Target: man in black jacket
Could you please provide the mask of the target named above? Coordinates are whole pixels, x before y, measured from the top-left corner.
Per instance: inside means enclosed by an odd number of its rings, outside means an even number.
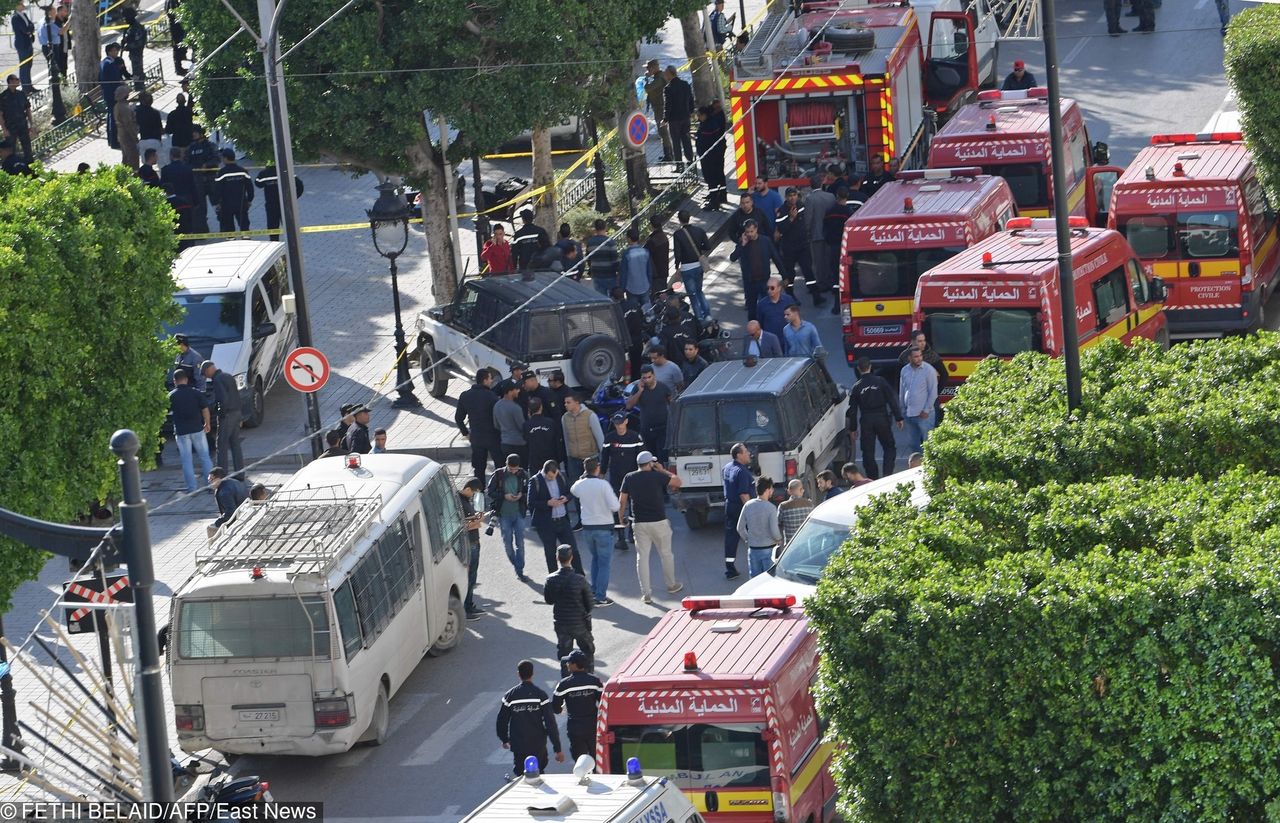
[[[682,171],[684,167],[682,156],[691,164],[695,161],[691,137],[691,121],[695,108],[693,92],[689,84],[678,76],[674,66],[668,66],[665,71],[666,85],[663,91],[664,103],[664,121],[670,131],[677,171]]]
[[[263,190],[267,229],[278,229],[281,224],[281,213],[282,205],[278,182],[279,175],[273,163],[260,170],[255,180],[255,186]],[[301,179],[295,175],[295,197],[300,198],[303,193],[304,187]],[[271,234],[269,239],[276,242],[279,238],[279,234]]]
[[[494,469],[498,468],[502,456],[499,452],[499,432],[494,424],[493,408],[499,399],[492,389],[494,374],[489,368],[481,368],[472,387],[463,392],[459,398],[455,415],[455,423],[463,437],[468,439],[471,445],[471,462],[475,477],[480,478],[487,476],[486,465],[491,462]]]
[[[528,475],[521,466],[519,454],[510,454],[507,458],[505,467],[496,471],[491,475],[485,491],[485,499],[490,508],[491,518],[496,519],[500,528],[505,551],[521,583],[530,580],[524,573],[524,520],[527,510]]]
[[[514,758],[513,771],[515,776],[523,775],[525,757],[537,757],[540,771],[545,771],[548,760],[546,747],[548,736],[552,743],[557,762],[563,762],[564,758],[558,728],[551,710],[550,697],[540,688],[533,684],[534,664],[528,660],[521,660],[517,668],[520,684],[508,691],[503,697],[497,720],[496,731],[504,749],[510,749]]]
[[[856,364],[859,376],[850,392],[850,400],[846,417],[846,425],[849,432],[851,452],[855,441],[860,439],[864,466],[868,478],[873,479],[880,477],[875,458],[875,444],[878,439],[883,453],[883,468],[885,477],[894,472],[896,461],[896,446],[889,420],[891,414],[900,430],[904,424],[897,394],[883,377],[873,374],[870,359],[864,356],[857,359]]]
[[[228,477],[226,469],[218,465],[210,471],[207,477],[208,482],[213,488],[220,515],[207,529],[208,536],[212,537],[218,529],[232,518],[239,507],[247,498],[247,492],[244,484],[234,477]]]
[[[221,153],[223,165],[213,178],[213,193],[212,197],[219,220],[219,230],[223,232],[235,231],[237,223],[242,231],[250,229],[248,209],[254,195],[252,179],[247,171],[237,163],[234,150],[224,148]]]
[[[566,707],[568,715],[566,729],[570,747],[570,756],[575,760],[583,754],[595,756],[596,730],[598,709],[603,689],[603,682],[586,670],[591,660],[582,650],[574,650],[561,660],[569,673],[557,685],[553,694],[552,710],[558,715]]]
[[[568,483],[560,472],[558,462],[549,459],[543,463],[541,472],[534,475],[529,482],[528,495],[528,504],[532,514],[532,524],[543,544],[548,574],[556,571],[556,551],[559,546],[566,545],[573,549],[572,566],[577,573],[584,574],[583,568],[569,520],[567,506],[572,498]]]
[[[594,607],[594,596],[586,577],[572,568],[572,562],[577,552],[571,545],[561,545],[556,550],[556,556],[559,562],[559,569],[548,577],[544,585],[544,599],[553,606],[553,624],[557,639],[557,655],[562,659],[572,651],[575,644],[587,655],[586,668],[589,672],[593,668],[594,644],[591,627],[591,613]],[[567,675],[567,670],[562,662],[562,677]]]
[[[13,42],[19,63],[18,71],[20,75],[22,89],[29,93],[35,91],[31,76],[36,31],[34,23],[26,12],[26,0],[18,0],[10,20]]]
[[[127,23],[121,42],[122,49],[129,55],[131,72],[134,83],[135,90],[142,91],[145,87],[145,81],[143,59],[148,36],[145,26],[137,18],[137,9],[127,5],[122,8],[122,15]]]
[[[540,248],[551,245],[550,238],[546,230],[534,223],[534,212],[530,209],[523,209],[519,215],[523,225],[515,232],[512,238],[512,249],[513,261],[518,271],[528,271],[535,255]]]
[[[208,202],[213,198],[214,188],[214,178],[218,171],[219,162],[218,151],[212,142],[207,139],[205,128],[199,124],[192,124],[191,129],[192,142],[187,146],[185,156],[193,171],[199,195],[192,209],[192,223],[194,232],[207,232],[209,228],[207,217]]]
[[[199,370],[213,390],[218,419],[217,434],[217,463],[221,466],[231,465],[241,478],[244,465],[240,431],[242,420],[242,398],[234,377],[219,369],[213,361],[206,360],[201,365]],[[227,464],[230,456],[231,463]]]
[[[174,109],[169,112],[165,122],[165,132],[171,135],[171,145],[175,148],[184,149],[193,142],[193,111],[185,96],[181,93],[177,95]]]
[[[726,176],[724,169],[725,142],[724,136],[728,126],[723,112],[713,105],[700,107],[698,114],[698,124],[695,143],[700,161],[700,166],[704,181],[708,187],[708,197],[702,208],[706,211],[717,211],[727,200]]]
[[[160,169],[160,182],[178,215],[178,230],[180,234],[195,232],[192,216],[199,196],[192,167],[183,159],[182,148],[174,147],[170,149],[170,162]],[[180,247],[185,248],[191,241],[180,241]]]
[[[795,269],[798,265],[815,307],[822,307],[826,302],[814,272],[810,251],[808,218],[805,213],[805,206],[800,202],[797,188],[788,187],[783,205],[777,211],[775,221],[775,238],[783,259],[782,274],[788,294],[795,298],[794,285]]]
[[[354,421],[348,429],[344,438],[343,444],[348,453],[368,454],[373,450],[368,426],[370,419],[370,412],[365,406],[361,405],[354,412]]]

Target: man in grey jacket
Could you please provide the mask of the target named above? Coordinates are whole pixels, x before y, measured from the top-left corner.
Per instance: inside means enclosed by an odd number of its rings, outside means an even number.
[[[744,505],[737,522],[737,528],[739,535],[748,548],[749,577],[754,577],[766,571],[772,564],[772,554],[774,547],[782,541],[777,509],[771,501],[773,490],[772,478],[762,475],[755,483],[756,498],[749,501]]]
[[[502,397],[493,407],[493,422],[499,433],[500,451],[520,456],[520,466],[526,465],[528,458],[528,448],[523,431],[525,419],[524,411],[516,399],[520,391],[520,385],[514,381],[508,381],[503,385]]]

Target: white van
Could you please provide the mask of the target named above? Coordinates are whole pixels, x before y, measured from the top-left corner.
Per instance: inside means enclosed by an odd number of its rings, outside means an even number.
[[[317,755],[344,752],[360,741],[382,744],[388,733],[389,701],[426,654],[440,655],[457,646],[463,635],[468,549],[459,498],[445,468],[430,459],[399,453],[317,459],[292,477],[276,495],[264,501],[244,503],[205,553],[196,556],[196,572],[173,596],[167,657],[179,744],[184,751]]]
[[[298,342],[284,243],[233,240],[194,246],[185,250],[174,263],[173,276],[177,289],[174,299],[183,310],[183,318],[165,330],[170,334],[185,333],[193,350],[215,363],[223,371],[234,376],[242,397],[244,427],[259,426],[265,413],[265,396],[282,372],[283,360]]]
[[[628,774],[591,774],[595,764],[590,755],[583,755],[577,760],[572,774],[538,774],[536,768],[511,781],[464,818],[461,823],[518,823],[522,821],[553,821],[557,823],[706,823],[675,783],[665,777],[647,777],[642,773],[637,759],[632,757],[628,763]]]
[[[896,473],[846,491],[818,505],[785,547],[768,573],[759,575],[746,582],[735,591],[735,596],[768,597],[793,594],[801,600],[815,591],[819,578],[834,552],[848,539],[859,509],[873,497],[893,491],[904,484],[912,487],[910,503],[920,509],[928,504],[930,498],[923,485],[923,469],[915,468]]]

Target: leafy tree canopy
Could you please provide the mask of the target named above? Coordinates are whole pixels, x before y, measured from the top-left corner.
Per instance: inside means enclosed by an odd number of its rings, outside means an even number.
[[[1275,82],[1280,70],[1280,6],[1260,4],[1242,11],[1233,18],[1226,37],[1224,63],[1229,83],[1235,92],[1241,115],[1241,123],[1246,140],[1258,164],[1261,178],[1274,206],[1280,199],[1280,89]]]

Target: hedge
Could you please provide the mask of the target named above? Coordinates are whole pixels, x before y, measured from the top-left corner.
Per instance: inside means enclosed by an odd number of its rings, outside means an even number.
[[[1267,473],[1280,469],[1280,335],[1268,332],[1245,337],[1189,342],[1165,350],[1144,341],[1130,348],[1111,340],[1082,353],[1083,403],[1075,415],[1066,414],[1064,361],[1029,352],[1008,361],[985,360],[946,407],[945,422],[932,433],[925,447],[928,485],[936,491],[944,481],[1016,480],[1026,488],[1049,482],[1074,483],[1115,475],[1146,477],[1214,476],[1236,464]]]
[[[1110,478],[1096,483],[1019,488],[1012,481],[952,484],[920,511],[901,492],[864,508],[849,543],[833,560],[806,607],[819,633],[822,661],[817,697],[840,747],[833,770],[845,816],[854,823],[910,821],[1280,821],[1280,479],[1236,469],[1215,480]]]
[[[1280,89],[1275,81],[1280,74],[1280,8],[1273,5],[1261,4],[1241,11],[1232,19],[1224,45],[1224,65],[1230,86],[1235,91],[1240,113],[1241,126],[1247,143],[1258,165],[1261,180],[1273,203],[1280,201]]]

